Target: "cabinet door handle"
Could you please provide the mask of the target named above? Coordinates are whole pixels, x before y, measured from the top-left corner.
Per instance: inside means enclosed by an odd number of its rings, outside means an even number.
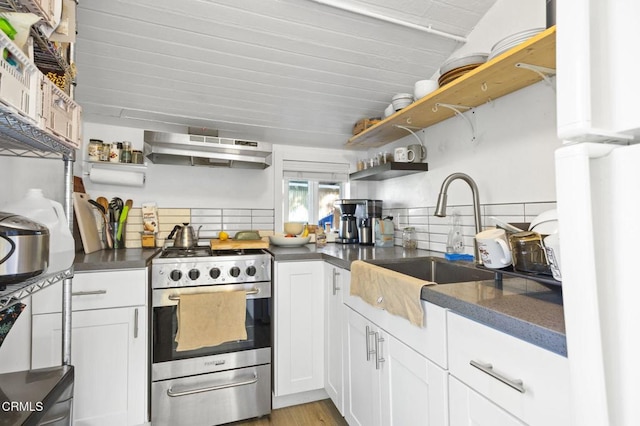
[[[340,272],[338,272],[336,268],[333,268],[333,293],[334,297],[336,295],[338,290],[340,290],[340,287],[337,286],[337,276],[341,275],[340,274]]]
[[[95,290],[93,291],[88,291],[72,292],[72,296],[82,296],[95,295],[106,294],[107,292],[107,290]]]
[[[134,338],[138,338],[139,324],[139,309],[137,308],[135,308],[134,315]]]
[[[511,379],[504,376],[496,372],[493,368],[492,364],[488,363],[482,363],[472,360],[471,359],[470,365],[476,368],[494,378],[498,380],[521,393],[525,393],[525,389],[523,385],[523,381],[519,379]]]
[[[366,343],[366,357],[367,361],[370,361],[371,357],[371,355],[376,353],[375,348],[373,351],[370,347],[370,337],[377,333],[372,332],[367,324],[366,329],[366,333],[365,337]]]
[[[385,362],[385,360],[382,356],[382,352],[380,346],[381,343],[384,342],[384,338],[380,336],[378,332],[375,332],[375,348],[376,360],[375,358],[376,364],[376,370],[379,370],[380,368],[381,363]]]

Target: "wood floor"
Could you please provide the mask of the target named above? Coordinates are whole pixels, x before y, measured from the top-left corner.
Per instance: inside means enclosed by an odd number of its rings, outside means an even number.
[[[337,426],[347,426],[346,422],[332,403],[330,399],[294,406],[273,410],[271,414],[262,418],[245,421],[236,422],[229,424],[235,426],[312,426],[316,425]]]

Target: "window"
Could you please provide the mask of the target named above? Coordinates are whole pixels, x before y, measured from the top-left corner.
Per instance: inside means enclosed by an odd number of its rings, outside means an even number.
[[[335,211],[334,204],[335,200],[340,199],[342,192],[342,183],[306,180],[294,179],[286,179],[286,191],[288,195],[285,199],[286,206],[285,211],[285,221],[306,222],[312,224],[320,224],[324,226],[324,222],[329,222],[333,227]]]
[[[283,216],[284,221],[306,222],[310,224],[317,224],[324,225],[325,221],[335,228],[339,219],[338,213],[334,207],[334,201],[344,197],[345,189],[344,184],[348,179],[348,164],[330,163],[321,163],[301,161],[294,161],[284,160],[284,212]]]

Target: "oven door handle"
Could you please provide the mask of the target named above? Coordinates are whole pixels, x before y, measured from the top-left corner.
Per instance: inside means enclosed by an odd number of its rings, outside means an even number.
[[[255,383],[258,381],[258,377],[256,373],[254,373],[252,378],[245,380],[201,388],[192,389],[181,391],[174,392],[171,387],[166,392],[169,397],[177,397],[190,395],[198,393],[206,392],[241,386],[250,385]]]
[[[249,295],[253,295],[261,293],[259,288],[254,288],[254,289],[246,291],[246,294]],[[176,295],[172,294],[173,295],[169,295],[168,298],[169,300],[176,301],[180,300],[180,295]]]

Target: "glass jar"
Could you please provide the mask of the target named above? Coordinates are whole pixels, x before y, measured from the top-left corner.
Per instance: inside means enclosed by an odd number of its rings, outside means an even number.
[[[91,161],[100,161],[102,151],[103,141],[95,139],[90,139],[90,143],[89,141],[87,152],[88,150],[88,160]]]
[[[109,154],[109,162],[119,162],[120,160],[120,150],[117,142],[113,142],[110,147]]]
[[[132,163],[132,151],[131,142],[125,141],[123,144],[123,148],[121,153],[120,162],[123,163]]]
[[[414,227],[404,227],[402,235],[402,244],[403,248],[408,249],[417,249],[417,243],[416,232]]]
[[[110,152],[111,144],[104,142],[102,146],[102,149],[100,155],[100,161],[105,161],[105,162],[109,161],[110,157]]]
[[[133,152],[132,150],[132,163],[139,164],[143,164],[144,160],[143,156],[143,152],[138,150],[134,150]]]

